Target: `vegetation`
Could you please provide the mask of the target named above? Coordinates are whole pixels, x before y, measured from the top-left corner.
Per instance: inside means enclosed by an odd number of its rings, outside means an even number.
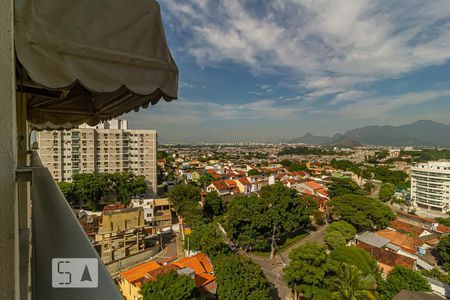
[[[334,158],[333,160],[332,158],[330,165],[337,170],[350,171],[356,174],[361,174],[361,169],[360,165],[357,164],[347,160],[337,160]]]
[[[176,211],[176,212],[184,218],[186,223],[193,225],[194,224],[199,224],[205,222],[204,218],[205,218],[202,210],[199,206],[201,189],[196,186],[185,184],[177,184],[168,194],[172,206]]]
[[[217,192],[218,191],[212,191],[207,194],[205,198],[205,206],[204,208],[206,213],[211,216],[218,216],[223,214],[224,210],[224,204],[221,198]]]
[[[364,276],[358,268],[352,265],[346,264],[345,263],[340,265],[335,278],[333,282],[333,286],[332,288],[335,292],[332,293],[333,296],[338,296],[338,299],[347,300],[365,299],[372,300],[376,300],[376,289],[377,285],[376,281],[374,277],[370,275],[366,275]]]
[[[450,150],[427,149],[426,149],[424,149],[420,151],[401,151],[400,155],[403,156],[411,156],[414,161],[419,162],[436,161],[434,160],[446,159],[450,158]]]
[[[320,148],[304,147],[286,147],[277,154],[280,155],[338,155],[339,153],[331,149]]]
[[[325,234],[324,239],[328,246],[332,249],[334,249],[340,246],[344,246],[349,240],[353,239],[356,233],[356,229],[350,224],[345,221],[339,221],[331,224],[327,229]]]
[[[308,169],[305,163],[293,163],[288,166],[288,170],[291,172],[304,171],[308,171]]]
[[[331,209],[331,213],[334,218],[343,220],[351,224],[359,231],[371,229],[382,229],[388,226],[389,222],[395,218],[395,214],[391,211],[389,207],[385,205],[378,200],[356,195],[345,195],[334,199],[327,204]]]
[[[439,217],[434,219],[440,224],[441,224],[445,226],[449,226],[450,228],[450,218],[443,218]]]
[[[386,202],[392,200],[395,193],[395,186],[392,184],[388,183],[382,185],[379,192],[379,199],[384,202]]]
[[[100,209],[100,200],[107,194],[115,194],[118,201],[122,202],[123,204],[127,205],[132,197],[142,197],[147,190],[148,186],[144,176],[137,176],[130,172],[125,172],[121,173],[115,173],[111,174],[107,173],[83,173],[73,175],[73,182],[59,182],[58,185],[69,203],[80,203],[81,205],[85,205],[90,209],[96,211]]]
[[[383,182],[384,183],[390,183],[401,188],[407,186],[407,181],[408,176],[405,172],[397,170],[390,170],[389,167],[383,166],[368,166],[363,170],[362,177],[368,179],[372,178],[373,173],[374,178]]]
[[[276,185],[266,186],[262,189],[259,197],[255,195],[249,196],[237,196],[228,204],[227,211],[224,218],[227,231],[231,239],[236,242],[239,246],[252,250],[264,250],[269,248],[271,244],[271,238],[274,227],[278,236],[281,233],[285,234],[305,228],[310,224],[310,217],[318,207],[311,199],[298,197],[295,191],[277,183]]]
[[[402,266],[395,266],[393,270],[388,274],[386,281],[382,281],[378,289],[380,298],[384,300],[392,299],[396,294],[402,290],[419,291],[431,291],[431,287],[423,276],[418,271],[414,271]]]
[[[289,254],[290,262],[288,266],[283,269],[285,281],[292,290],[297,293],[301,293],[305,299],[312,299],[320,295],[323,295],[323,290],[329,290],[331,283],[327,277],[336,271],[336,267],[329,258],[326,252],[327,248],[325,245],[309,242],[295,249]]]
[[[201,175],[197,183],[200,187],[205,188],[211,184],[215,179],[212,174],[208,173],[206,173]]]
[[[328,189],[329,197],[334,198],[349,194],[362,195],[364,194],[364,192],[358,185],[358,184],[353,181],[349,179],[345,179],[333,178],[333,182],[329,185]]]
[[[206,253],[208,256],[213,257],[222,254],[226,254],[230,252],[228,246],[224,243],[223,238],[217,231],[213,224],[209,223],[210,224],[203,224],[195,227],[185,240],[185,248],[194,251],[200,251]]]
[[[437,250],[439,254],[440,261],[446,271],[450,271],[450,236],[442,236],[437,247]]]
[[[450,275],[442,273],[438,268],[434,268],[430,270],[424,270],[426,269],[421,270],[421,274],[426,277],[432,278],[442,282],[450,284]]]
[[[218,288],[217,293],[219,299],[237,299],[260,300],[267,300],[271,299],[269,293],[270,290],[268,282],[260,267],[248,259],[241,256],[233,255],[221,255],[213,259],[215,275]]]
[[[140,292],[144,300],[155,300],[168,299],[179,300],[196,299],[196,292],[195,281],[191,277],[184,275],[178,275],[176,271],[170,271],[170,272],[162,274],[157,275],[156,281],[150,281],[143,283]]]
[[[249,170],[247,174],[249,175],[247,176],[254,176],[262,174],[257,170],[253,169],[252,169],[250,170]]]
[[[334,249],[338,247],[343,246],[346,244],[346,240],[340,232],[336,231],[325,232],[324,239],[325,243],[331,248],[329,249]]]
[[[366,251],[362,249],[355,247],[350,247],[344,246],[334,249],[330,254],[330,258],[335,261],[352,265],[356,267],[365,275],[370,275],[377,279],[380,279],[379,271],[377,263],[374,259],[371,258],[370,254]]]

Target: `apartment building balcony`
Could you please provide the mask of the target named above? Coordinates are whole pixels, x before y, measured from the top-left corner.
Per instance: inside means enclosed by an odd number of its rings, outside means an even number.
[[[33,299],[39,299],[123,299],[115,284],[94,248],[88,239],[66,200],[53,179],[48,169],[44,167],[35,151],[32,155],[32,187],[31,191],[32,207],[32,247],[33,251],[31,271],[32,275]],[[98,288],[52,288],[52,258],[92,258],[98,260]]]

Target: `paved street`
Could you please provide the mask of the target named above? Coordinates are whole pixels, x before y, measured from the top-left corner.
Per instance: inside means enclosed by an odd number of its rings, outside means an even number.
[[[320,228],[301,240],[284,251],[281,255],[276,254],[273,260],[266,258],[254,255],[247,253],[244,254],[249,257],[256,263],[261,266],[262,269],[269,281],[273,285],[273,289],[271,293],[273,299],[289,299],[290,290],[286,284],[283,279],[283,269],[285,265],[289,263],[289,258],[288,256],[291,251],[301,245],[307,242],[313,241],[318,242],[323,242],[324,233],[327,225]]]

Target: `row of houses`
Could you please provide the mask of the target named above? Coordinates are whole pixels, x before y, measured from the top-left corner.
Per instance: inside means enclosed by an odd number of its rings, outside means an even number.
[[[356,246],[365,250],[377,261],[383,275],[386,276],[394,267],[399,265],[414,270],[431,270],[437,266],[437,261],[433,250],[439,242],[440,237],[444,234],[448,234],[450,228],[443,226],[439,232],[433,227],[422,224],[423,218],[410,214],[400,212],[397,219],[391,221],[389,225],[386,229],[373,232],[367,231],[361,234],[357,235],[354,242]],[[445,297],[450,297],[450,286],[430,278],[427,278],[434,292],[440,296]]]
[[[147,282],[159,280],[157,276],[173,271],[180,275],[185,275],[191,277],[195,282],[196,287],[199,291],[201,299],[216,294],[217,286],[213,270],[213,266],[208,256],[203,253],[199,253],[193,256],[179,259],[175,257],[158,263],[154,260],[143,263],[125,271],[121,272],[116,282],[125,300],[134,300],[143,299],[140,293],[142,285]]]

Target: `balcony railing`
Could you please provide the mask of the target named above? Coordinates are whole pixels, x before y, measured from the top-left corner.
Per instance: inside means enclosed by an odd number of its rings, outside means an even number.
[[[44,168],[36,152],[34,152],[32,158],[32,241],[32,275],[33,299],[60,299],[67,300],[90,299],[123,299],[119,291],[97,253],[89,241],[66,200],[56,184],[47,168]],[[52,288],[52,258],[95,258],[98,262],[98,288]]]

